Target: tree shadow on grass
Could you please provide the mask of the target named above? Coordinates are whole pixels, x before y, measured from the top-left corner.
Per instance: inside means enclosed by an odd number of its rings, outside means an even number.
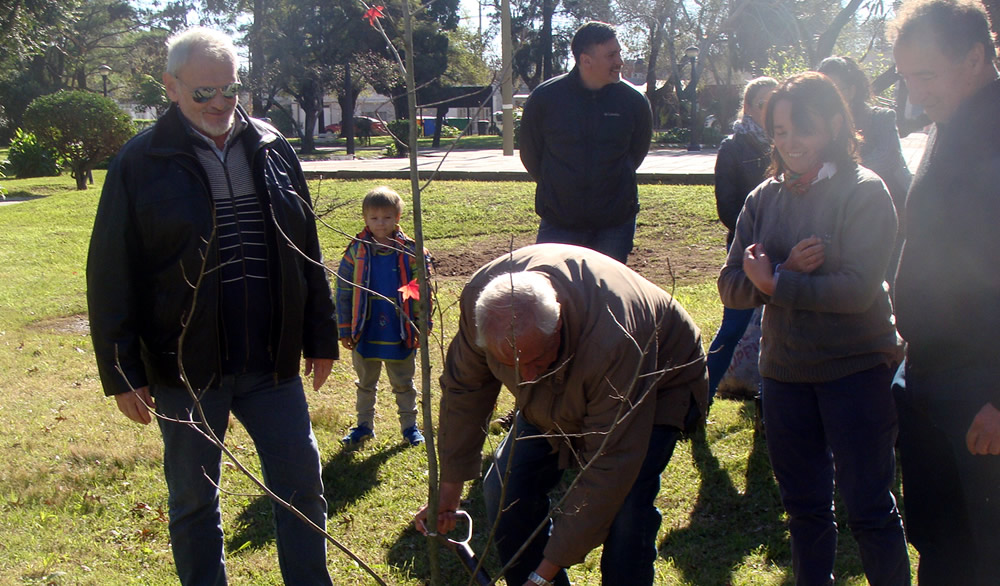
[[[789,566],[790,554],[778,489],[769,465],[764,435],[755,433],[746,468],[746,489],[742,494],[734,485],[729,475],[712,452],[704,433],[698,433],[691,440],[692,458],[700,476],[699,492],[687,527],[668,533],[660,545],[661,555],[670,558],[689,584],[733,584],[734,570],[746,562],[745,558],[751,554],[760,555],[768,565]],[[753,418],[754,403],[746,402],[741,410],[743,418]],[[793,579],[789,575],[783,583],[791,584]]]
[[[741,494],[733,484],[729,475],[712,452],[704,434],[698,434],[691,441],[692,457],[701,478],[699,493],[687,528],[668,533],[661,545],[661,555],[669,555],[689,583],[710,585],[733,583],[736,570],[745,565],[761,565],[767,574],[774,565],[791,569],[790,549],[780,496],[768,459],[765,436],[756,432],[746,468],[746,491]],[[835,503],[840,531],[834,572],[837,585],[864,575],[856,542],[846,528],[846,509],[837,493]],[[754,403],[747,401],[741,408],[741,417],[753,419]],[[789,570],[781,584],[794,584],[794,578]],[[753,575],[752,567],[744,572]],[[759,558],[747,560],[748,555]]]
[[[341,450],[323,467],[322,476],[324,487],[324,495],[328,503],[328,527],[334,523],[338,522],[337,515],[378,485],[378,469],[406,447],[401,444],[391,447],[375,450],[360,459],[355,451]],[[256,498],[243,510],[234,523],[238,530],[228,534],[227,551],[262,547],[275,539],[271,499],[265,495]]]

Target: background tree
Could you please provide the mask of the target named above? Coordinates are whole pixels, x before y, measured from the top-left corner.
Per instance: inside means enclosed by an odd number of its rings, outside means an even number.
[[[303,0],[280,0],[271,4],[268,16],[268,30],[261,33],[261,47],[266,57],[265,66],[270,73],[272,83],[293,97],[302,110],[305,118],[301,133],[302,143],[301,150],[306,153],[315,151],[314,131],[326,92],[331,87],[334,76],[334,68],[339,62],[339,46],[344,40],[340,33],[341,27],[332,24],[344,22],[345,15],[340,4],[329,2],[317,3]]]
[[[23,111],[34,98],[63,89],[102,88],[98,67],[107,63],[112,69],[108,88],[120,99],[128,99],[147,74],[159,79],[165,56],[163,41],[170,32],[186,25],[190,5],[182,1],[167,2],[158,8],[142,8],[123,0],[16,0],[11,11],[24,10],[24,5],[44,5],[49,10],[25,25],[25,17],[10,17],[5,2],[0,9],[0,26],[21,31],[9,36],[0,36],[0,102],[5,104],[6,120],[0,120],[0,140],[9,138],[11,130],[21,126]],[[24,37],[30,38],[31,42],[22,41]]]
[[[492,63],[488,61],[488,43],[484,37],[469,29],[459,28],[446,32],[449,38],[448,59],[447,68],[442,77],[445,83],[451,85],[489,85],[494,79],[493,71],[500,68],[501,64],[497,62]]]
[[[22,58],[42,51],[47,40],[69,24],[72,20],[70,12],[76,6],[76,1],[58,0],[6,0],[0,8],[0,61],[10,58]]]
[[[412,45],[413,73],[420,103],[424,103],[420,98],[422,88],[429,88],[432,93],[442,84],[442,76],[448,68],[449,42],[448,32],[457,29],[459,21],[458,10],[459,0],[422,0],[417,3],[411,2],[413,40]],[[409,118],[406,96],[406,85],[399,76],[391,80],[373,80],[372,86],[377,92],[392,98],[395,117],[399,119]],[[386,17],[381,21],[388,39],[402,47],[404,31],[401,5],[394,3],[385,8]],[[403,59],[409,58],[404,48],[400,53]]]
[[[164,86],[158,79],[148,74],[141,74],[130,97],[133,103],[144,108],[149,108],[155,111],[157,117],[161,116],[167,109],[170,105],[170,101],[166,95]]]
[[[135,134],[135,128],[129,116],[118,107],[113,100],[92,93],[80,91],[61,91],[35,99],[26,110],[24,116],[25,128],[36,136],[40,144],[56,151],[69,165],[78,190],[86,190],[88,175],[96,165],[117,152],[124,143]]]

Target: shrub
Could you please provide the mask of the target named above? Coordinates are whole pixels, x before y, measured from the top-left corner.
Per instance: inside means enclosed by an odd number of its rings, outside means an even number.
[[[690,141],[690,129],[685,127],[675,127],[661,133],[657,133],[654,139],[655,143],[666,145],[675,145],[688,144]]]
[[[54,150],[40,144],[36,136],[19,128],[15,132],[8,154],[8,164],[5,171],[19,178],[25,178],[51,176],[56,176],[60,174],[57,155]]]
[[[452,138],[457,137],[461,135],[463,132],[456,127],[450,125],[444,124],[441,129],[441,137]]]
[[[403,157],[408,155],[409,119],[400,119],[391,121],[387,124],[387,128],[394,138],[394,142],[389,146],[393,148],[391,154],[389,148],[386,149],[387,156],[394,157]]]
[[[39,97],[30,104],[24,114],[24,126],[36,134],[40,144],[56,151],[70,166],[78,190],[85,190],[87,186],[87,177],[97,164],[117,152],[124,143],[135,134],[135,127],[130,118],[113,100],[94,93],[79,91],[62,91]]]

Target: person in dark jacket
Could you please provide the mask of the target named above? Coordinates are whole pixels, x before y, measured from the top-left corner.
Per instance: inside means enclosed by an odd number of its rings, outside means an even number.
[[[726,244],[727,253],[731,245],[737,220],[748,194],[766,178],[766,172],[771,160],[771,144],[762,126],[767,99],[777,85],[777,81],[769,77],[759,77],[748,82],[744,90],[741,118],[733,124],[733,134],[723,140],[719,147],[715,167],[715,192],[718,216],[728,230]],[[734,309],[724,306],[722,322],[712,342],[707,359],[709,378],[709,398],[714,398],[719,385],[732,360],[733,354],[753,315],[754,309]]]
[[[1000,330],[1000,273],[997,269],[1000,247],[1000,84],[993,40],[984,10],[978,2],[950,0],[905,3],[895,23],[894,58],[914,104],[922,105],[934,125],[906,200],[906,236],[896,277],[894,298],[898,330],[907,343],[905,364],[897,373],[895,391],[900,430],[899,442],[907,534],[920,554],[918,577],[921,586],[951,584],[976,585],[996,584],[1000,576],[1000,365],[997,359],[996,332]]]
[[[195,27],[169,38],[165,87],[173,105],[156,124],[127,143],[109,169],[96,216],[87,267],[89,317],[96,358],[104,390],[128,418],[147,425],[155,414],[164,443],[164,468],[169,494],[169,529],[176,568],[182,584],[223,584],[227,583],[219,493],[221,450],[204,435],[209,428],[222,441],[231,413],[243,424],[259,452],[265,482],[278,496],[294,506],[319,527],[325,527],[326,511],[318,448],[311,426],[299,368],[304,350],[306,375],[313,373],[314,390],[324,383],[338,354],[336,315],[322,260],[309,193],[295,152],[272,126],[249,117],[238,105],[237,54],[230,38],[216,31]],[[279,563],[286,584],[330,584],[324,537],[283,507],[274,506]]]
[[[651,111],[646,97],[620,78],[623,61],[615,30],[605,23],[590,22],[577,29],[571,44],[576,64],[569,73],[550,79],[534,89],[525,105],[520,128],[520,156],[526,170],[536,182],[535,211],[541,217],[536,243],[566,243],[592,248],[625,263],[633,245],[636,218],[639,208],[636,171],[648,152],[652,135]]]
[[[871,87],[866,75],[852,58],[844,56],[831,56],[821,62],[817,70],[830,78],[841,92],[848,105],[861,140],[859,151],[862,165],[873,171],[885,182],[895,207],[898,218],[902,219],[906,194],[912,179],[912,175],[902,154],[895,110],[869,105]],[[904,233],[899,230],[886,277],[889,283],[893,282]]]

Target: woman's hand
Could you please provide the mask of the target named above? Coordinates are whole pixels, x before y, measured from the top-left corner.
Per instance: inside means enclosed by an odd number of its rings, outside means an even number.
[[[775,284],[774,273],[770,258],[767,255],[762,244],[756,243],[747,247],[744,252],[743,259],[743,271],[758,290],[767,295],[772,295],[775,288]]]
[[[793,271],[808,274],[820,267],[825,260],[825,246],[822,239],[816,236],[813,236],[802,240],[793,247],[790,252],[787,260],[781,264],[781,269]]]

